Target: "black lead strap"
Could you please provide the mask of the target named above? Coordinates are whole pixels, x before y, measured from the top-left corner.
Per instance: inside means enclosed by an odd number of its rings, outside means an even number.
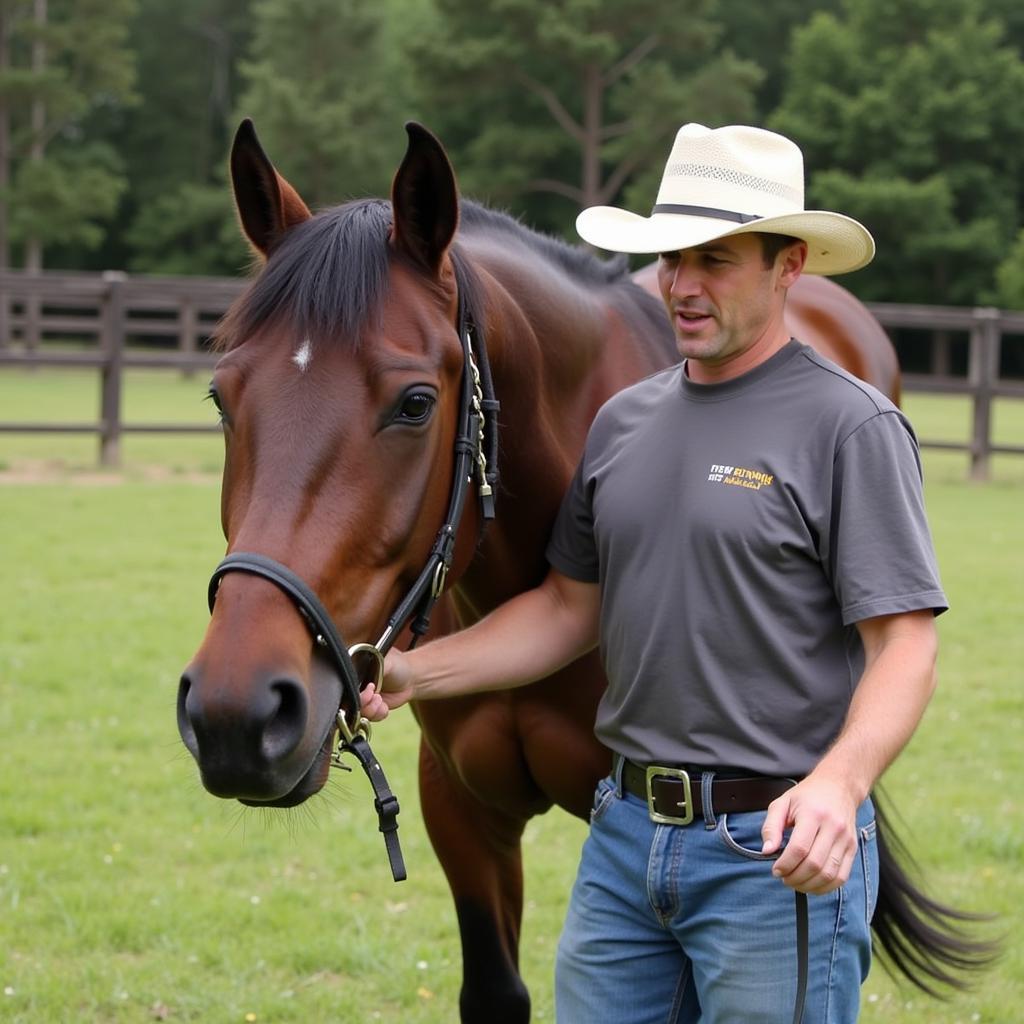
[[[379,830],[383,835],[392,874],[395,882],[405,880],[407,875],[397,833],[398,827],[397,816],[399,812],[398,800],[390,789],[382,769],[373,754],[366,739],[357,733],[352,739],[339,744],[339,749],[343,748],[356,757],[370,781],[375,797],[374,804],[378,816]]]
[[[797,993],[794,1012],[793,1024],[802,1024],[808,980],[808,957],[809,937],[808,904],[807,894],[796,890],[795,898],[797,965]]]

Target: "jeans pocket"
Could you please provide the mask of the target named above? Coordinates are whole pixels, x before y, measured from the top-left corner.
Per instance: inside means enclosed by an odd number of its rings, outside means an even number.
[[[756,811],[739,813],[731,815],[723,814],[718,819],[717,833],[728,850],[750,860],[767,861],[775,859],[778,854],[765,854],[761,852],[763,841],[761,831],[767,812]]]
[[[606,777],[599,782],[595,791],[592,808],[590,814],[590,822],[594,823],[600,820],[617,797],[616,787],[611,777]]]
[[[879,876],[879,866],[876,833],[877,828],[875,818],[865,825],[858,828],[858,835],[860,858],[864,877],[865,907],[866,918],[869,923],[873,916],[877,904]]]

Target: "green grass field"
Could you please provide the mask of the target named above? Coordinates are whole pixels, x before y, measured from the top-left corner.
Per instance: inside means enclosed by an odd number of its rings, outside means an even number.
[[[420,823],[415,778],[416,728],[405,711],[376,731],[374,746],[402,803],[401,834],[411,879],[392,884],[364,777],[337,773],[325,795],[292,813],[247,811],[204,794],[173,722],[177,678],[205,629],[205,580],[224,549],[218,525],[218,437],[128,438],[123,474],[96,474],[92,439],[0,435],[0,554],[4,595],[0,629],[0,1022],[55,1022],[450,1022],[456,1019],[460,958],[451,900]],[[964,455],[926,454],[927,498],[952,611],[941,619],[940,688],[916,737],[886,781],[931,891],[957,906],[998,912],[1009,938],[1004,959],[974,990],[941,1004],[893,985],[877,967],[865,987],[863,1021],[926,1024],[1020,1021],[1024,995],[1024,808],[1021,803],[1024,636],[1024,459],[998,459],[993,484],[966,484]],[[538,1020],[552,1020],[552,956],[584,827],[555,811],[531,824],[526,837],[527,906],[521,959]],[[87,418],[98,402],[78,374],[0,374],[0,419]],[[140,374],[128,387],[126,401],[138,419],[212,418],[202,380]],[[907,405],[923,437],[964,436],[966,404],[909,395]],[[1024,440],[1024,404],[1005,403],[997,410],[997,428],[1011,444]]]

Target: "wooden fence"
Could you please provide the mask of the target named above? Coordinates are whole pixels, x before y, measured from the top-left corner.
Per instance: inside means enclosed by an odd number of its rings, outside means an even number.
[[[215,361],[206,344],[215,324],[246,284],[235,279],[128,276],[117,271],[98,274],[43,273],[35,276],[11,271],[0,275],[0,328],[0,365],[81,367],[97,369],[101,376],[99,419],[84,423],[16,422],[0,420],[0,432],[47,433],[91,433],[99,436],[99,461],[106,467],[120,463],[120,444],[123,433],[177,433],[218,431],[217,425],[124,422],[121,415],[123,370],[136,367],[172,369],[185,372],[209,371]]]
[[[134,367],[173,369],[184,372],[208,371],[215,361],[206,344],[216,322],[246,284],[236,279],[128,276],[122,273],[88,274],[7,272],[0,275],[0,365],[87,367],[101,374],[101,395],[98,419],[89,423],[6,422],[0,409],[0,432],[47,433],[90,433],[99,436],[99,461],[107,467],[119,464],[121,436],[131,432],[166,433],[219,431],[216,425],[123,422],[121,408],[123,370]],[[1008,380],[1000,376],[1001,350],[1006,334],[1017,344],[1024,344],[1024,313],[978,308],[868,304],[886,330],[927,332],[932,350],[931,373],[904,373],[904,390],[970,395],[973,409],[972,432],[968,443],[921,439],[922,446],[968,452],[972,479],[987,479],[992,454],[1024,455],[1024,445],[995,445],[992,440],[992,403],[997,396],[1024,399],[1024,380]],[[955,376],[948,370],[950,341],[954,335],[967,336],[967,376]]]
[[[1005,311],[989,307],[955,307],[869,303],[868,307],[887,331],[910,330],[927,332],[931,349],[931,373],[902,373],[904,391],[970,395],[972,402],[972,428],[969,442],[956,442],[920,439],[921,447],[966,451],[970,456],[969,476],[976,480],[988,480],[990,472],[990,459],[993,454],[1024,455],[1024,444],[998,445],[992,441],[992,405],[996,397],[1024,399],[1024,379],[1004,379],[1000,372],[1004,336],[1011,336],[1015,344],[1024,344],[1024,312]],[[948,356],[952,334],[967,334],[967,376],[955,376],[950,372]]]

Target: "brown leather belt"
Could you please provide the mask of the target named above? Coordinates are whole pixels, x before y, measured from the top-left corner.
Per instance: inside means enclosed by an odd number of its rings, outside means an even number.
[[[622,786],[625,791],[647,801],[651,819],[660,823],[687,824],[696,819],[702,819],[704,812],[700,775],[694,772],[693,777],[683,769],[658,766],[641,766],[622,758]],[[763,810],[774,800],[796,784],[793,779],[763,776],[716,778],[711,785],[711,798],[714,815]]]

